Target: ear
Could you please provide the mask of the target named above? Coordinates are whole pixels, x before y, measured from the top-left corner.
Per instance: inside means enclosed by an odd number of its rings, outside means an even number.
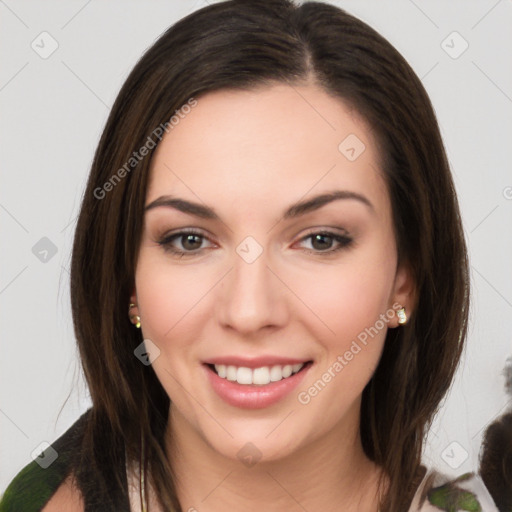
[[[130,316],[135,314],[138,315],[139,313],[139,309],[138,305],[136,291],[134,287],[130,296],[129,303],[129,314]]]
[[[413,273],[410,264],[403,263],[397,269],[393,289],[390,299],[390,303],[389,307],[395,310],[395,312],[402,307],[404,308],[408,319],[414,314],[416,302],[416,286]],[[390,327],[398,327],[398,319],[396,314],[390,322]]]
[[[130,296],[130,303],[137,304],[137,296],[135,287],[134,287]]]

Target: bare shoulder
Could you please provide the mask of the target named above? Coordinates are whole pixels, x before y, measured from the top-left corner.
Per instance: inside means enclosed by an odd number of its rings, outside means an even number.
[[[84,512],[84,505],[81,493],[77,487],[75,486],[71,477],[68,477],[59,487],[56,492],[42,510],[42,512],[60,512],[63,510],[70,512]]]

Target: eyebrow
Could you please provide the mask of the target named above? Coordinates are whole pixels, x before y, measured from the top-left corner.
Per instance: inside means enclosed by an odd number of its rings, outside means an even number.
[[[307,200],[297,202],[291,205],[284,213],[281,220],[286,220],[298,217],[316,210],[336,200],[355,200],[365,205],[375,214],[375,210],[373,204],[363,195],[352,191],[342,190],[336,190],[327,193],[323,193]],[[175,209],[184,213],[190,214],[201,218],[213,220],[220,220],[220,216],[216,213],[214,209],[205,205],[169,195],[165,195],[157,198],[145,207],[145,212],[158,207],[167,207]]]

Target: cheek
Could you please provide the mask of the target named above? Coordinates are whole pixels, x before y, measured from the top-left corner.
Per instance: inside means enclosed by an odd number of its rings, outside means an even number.
[[[357,260],[344,262],[338,265],[326,266],[318,266],[314,273],[304,276],[297,285],[296,293],[309,308],[303,308],[309,318],[323,328],[322,338],[335,340],[339,343],[356,338],[358,334],[366,328],[375,324],[381,314],[385,313],[389,305],[389,298],[392,288],[393,269],[391,257],[386,261],[368,258],[358,255]]]
[[[140,257],[136,275],[137,298],[140,305],[140,313],[144,336],[162,343],[168,338],[173,337],[174,330],[179,328],[181,321],[186,320],[186,316],[193,306],[208,289],[207,282],[199,279],[197,275],[184,267],[180,269],[167,264],[165,259],[154,257],[150,254],[145,255],[143,250]]]
[[[309,329],[323,349],[317,370],[301,387],[296,398],[311,414],[321,416],[325,425],[332,425],[352,407],[371,378],[378,364],[382,352],[387,331],[388,321],[382,319],[388,309],[388,300],[391,284],[389,277],[389,265],[385,268],[377,266],[374,259],[371,267],[364,262],[359,265],[338,266],[323,270],[303,283],[302,291],[304,300],[315,314],[309,315]]]

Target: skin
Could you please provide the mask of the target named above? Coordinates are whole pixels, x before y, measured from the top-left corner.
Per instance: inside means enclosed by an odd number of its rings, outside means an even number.
[[[178,494],[183,510],[314,511],[357,510],[376,511],[379,468],[364,455],[359,434],[361,394],[379,362],[387,329],[398,327],[395,315],[308,404],[299,403],[297,395],[317,382],[364,329],[371,326],[396,303],[409,307],[413,302],[413,282],[406,267],[398,267],[389,196],[379,165],[379,155],[371,130],[355,111],[314,84],[292,87],[282,84],[249,91],[217,91],[198,98],[198,104],[161,141],[153,157],[146,205],[167,194],[213,207],[222,220],[203,219],[165,206],[147,210],[132,299],[137,305],[133,313],[140,315],[144,339],[149,339],[161,350],[152,367],[172,401],[166,450],[179,478]],[[228,406],[211,388],[201,364],[206,358],[231,354],[246,356],[279,355],[315,361],[299,388],[274,405],[255,411]],[[331,190],[348,190],[365,196],[372,207],[354,199],[337,200],[296,218],[280,221],[283,211],[294,203]],[[157,243],[166,235],[192,227],[204,234],[191,244],[179,236],[168,245],[193,254],[180,258]],[[337,148],[349,134],[355,134],[367,147],[358,158],[350,162]],[[250,265],[236,252],[237,246],[249,235],[263,248],[263,253]],[[324,230],[351,237],[353,243],[329,254],[339,243],[328,237],[324,246],[305,236]],[[236,455],[250,441],[262,456],[257,464],[247,468]]]
[[[84,512],[84,505],[81,494],[77,487],[75,486],[70,477],[68,477],[60,486],[56,492],[44,507],[43,506],[42,512],[60,512],[64,510],[71,512]]]

